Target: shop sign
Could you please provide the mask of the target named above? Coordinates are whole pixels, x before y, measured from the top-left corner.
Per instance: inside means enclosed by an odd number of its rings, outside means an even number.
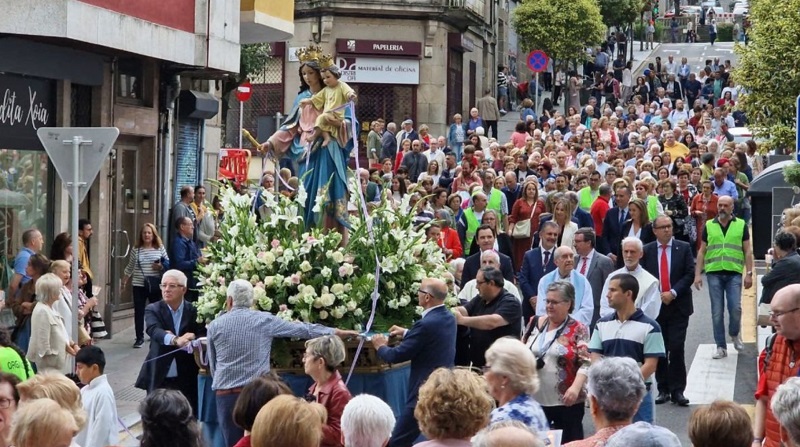
[[[422,43],[409,41],[380,41],[361,39],[337,39],[336,44],[337,53],[393,56],[412,56],[419,57],[422,53]]]
[[[412,59],[377,58],[357,57],[337,57],[336,62],[342,73],[341,81],[359,83],[392,84],[419,85],[420,77],[420,61]]]
[[[11,75],[0,75],[0,148],[27,150],[41,150],[42,146],[36,134],[38,127],[54,127],[56,118],[55,105],[54,82],[44,79]]]

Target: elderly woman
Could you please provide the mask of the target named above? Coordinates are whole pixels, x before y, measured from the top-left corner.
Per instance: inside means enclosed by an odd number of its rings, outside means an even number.
[[[72,309],[71,270],[71,266],[66,260],[56,260],[51,263],[50,272],[54,274],[62,279],[61,298],[56,302],[55,309],[64,321],[67,332],[70,339],[77,339],[80,344],[87,344],[91,342],[90,333],[91,328],[89,323],[85,317],[88,312],[97,305],[98,301],[96,297],[87,298],[83,290],[79,288],[78,315],[74,318],[78,319],[78,325],[83,327],[83,332],[79,326],[79,334],[76,335],[72,333],[72,320],[73,316]],[[80,278],[85,281],[85,273],[81,271]]]
[[[487,391],[485,384],[477,374],[467,369],[453,369],[439,368],[432,373],[419,391],[419,399],[413,415],[419,422],[423,435],[430,440],[416,445],[420,447],[469,447],[471,438],[489,422],[489,414],[494,406],[494,401]]]
[[[567,281],[557,281],[547,286],[546,301],[546,316],[533,318],[525,338],[527,346],[536,358],[540,385],[534,397],[541,405],[552,429],[563,429],[562,442],[569,442],[583,438],[583,420],[586,395],[584,387],[590,363],[588,349],[589,333],[588,328],[580,322],[570,317],[575,307],[575,287]]]
[[[78,432],[78,425],[68,410],[64,409],[56,402],[50,399],[40,399],[25,406],[16,413],[11,438],[12,445],[19,447],[67,446],[71,445],[72,439]]]
[[[65,327],[65,323],[63,319],[54,308],[55,303],[60,299],[61,295],[62,280],[51,272],[40,277],[36,284],[36,296],[38,303],[34,308],[31,317],[31,338],[27,353],[27,359],[34,363],[39,371],[50,369],[58,370],[64,372],[71,372],[66,368],[66,358],[67,354],[74,356],[79,348],[77,344],[69,338]]]
[[[685,221],[689,214],[688,207],[682,196],[676,194],[677,184],[675,180],[669,179],[665,179],[660,182],[662,194],[657,197],[663,208],[665,214],[671,218],[673,226],[673,233],[676,239],[689,242],[689,239],[685,232]]]
[[[266,404],[258,413],[253,426],[251,442],[253,447],[318,447],[322,441],[322,428],[325,418],[324,414],[325,410],[317,404],[310,403],[292,396],[282,395],[276,397]]]
[[[563,447],[593,447],[604,444],[612,435],[624,427],[630,425],[635,414],[646,392],[644,381],[638,366],[633,359],[620,357],[608,357],[600,360],[591,366],[588,372],[588,393],[590,405],[590,411],[596,431],[594,435],[585,439],[568,443]]]
[[[335,369],[346,359],[346,349],[341,339],[334,335],[327,335],[306,341],[306,350],[303,357],[304,370],[315,382],[309,389],[308,399],[323,405],[327,411],[327,419],[322,428],[323,432],[322,447],[342,447],[340,421],[343,410],[352,397],[342,379],[341,374]]]
[[[701,406],[694,411],[689,420],[688,434],[693,447],[714,447],[718,446],[733,447],[747,447],[755,443],[750,417],[742,406],[732,401],[717,400],[708,405]],[[762,445],[759,440],[758,445]]]
[[[489,387],[489,392],[498,403],[498,407],[491,412],[491,423],[507,420],[518,420],[537,432],[547,431],[549,427],[547,418],[540,405],[533,398],[539,387],[536,359],[521,341],[507,337],[496,340],[485,353],[486,363],[483,367],[485,379]]]
[[[12,446],[11,440],[12,420],[16,411],[17,411],[20,398],[16,386],[22,381],[17,375],[10,373],[0,372],[0,399],[9,402],[5,408],[0,408],[0,447],[8,447]]]
[[[276,396],[281,395],[291,395],[291,391],[287,385],[276,376],[270,375],[263,375],[254,379],[244,387],[236,402],[233,412],[233,419],[237,426],[244,430],[244,436],[232,447],[250,447],[251,433],[255,419],[260,409]]]

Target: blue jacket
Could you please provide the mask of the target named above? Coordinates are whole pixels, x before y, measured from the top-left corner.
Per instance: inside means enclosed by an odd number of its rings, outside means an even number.
[[[188,281],[187,288],[191,289],[195,287],[197,281],[194,277],[194,272],[197,266],[197,261],[202,255],[195,242],[189,239],[179,236],[172,240],[172,267],[183,272],[187,277]]]
[[[413,326],[408,330],[400,344],[394,347],[383,346],[376,352],[380,358],[389,363],[399,363],[411,360],[409,379],[407,406],[414,407],[417,401],[419,388],[434,370],[441,367],[450,368],[454,366],[456,331],[456,321],[454,316],[446,307],[442,306],[431,310],[425,317],[415,322]]]
[[[458,144],[455,139],[456,135],[457,124],[454,123],[449,126],[448,135],[448,145],[452,147],[457,144]],[[459,126],[463,129],[464,135],[464,141],[467,141],[468,137],[467,131],[469,126],[462,120],[462,124]]]
[[[543,267],[543,253],[541,247],[537,247],[527,251],[523,259],[523,263],[518,275],[518,282],[522,291],[522,305],[523,321],[527,324],[528,320],[536,313],[530,304],[529,298],[536,296],[539,282],[542,277],[555,269],[554,258],[553,253],[556,247],[553,248],[547,265]],[[539,297],[539,299],[544,299],[544,297]]]

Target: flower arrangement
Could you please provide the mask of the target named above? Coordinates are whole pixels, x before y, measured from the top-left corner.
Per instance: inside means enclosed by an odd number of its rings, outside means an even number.
[[[426,241],[423,229],[414,229],[408,198],[396,209],[385,199],[367,215],[360,212],[351,215],[349,241],[342,245],[342,233],[315,228],[306,229],[302,216],[307,194],[301,185],[293,198],[260,191],[269,214],[259,221],[251,211],[254,196],[250,194],[239,194],[229,187],[220,191],[221,203],[225,217],[220,224],[221,237],[206,248],[207,265],[198,266],[200,294],[198,305],[198,319],[209,322],[223,310],[228,283],[235,279],[247,279],[254,285],[254,305],[260,310],[271,312],[284,319],[298,320],[363,331],[371,311],[376,269],[379,261],[378,298],[373,326],[374,330],[385,330],[394,324],[410,324],[421,311],[415,302],[420,280],[426,277],[442,277],[446,271],[446,261],[436,243]],[[351,197],[357,197],[357,179],[350,182]],[[315,210],[320,207],[324,193],[316,198]],[[455,304],[455,297],[448,297],[448,304]]]

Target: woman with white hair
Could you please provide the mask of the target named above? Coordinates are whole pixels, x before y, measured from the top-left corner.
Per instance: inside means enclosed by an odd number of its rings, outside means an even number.
[[[37,366],[38,371],[50,369],[58,370],[66,373],[71,371],[65,369],[67,354],[75,355],[79,347],[75,342],[69,339],[63,319],[54,308],[54,304],[60,299],[62,280],[54,274],[48,273],[39,278],[36,284],[36,298],[39,305],[35,306],[31,318],[31,338],[26,357]]]
[[[588,394],[590,405],[590,413],[597,431],[592,437],[568,443],[563,447],[592,447],[604,444],[606,440],[622,428],[631,424],[634,416],[646,392],[644,381],[638,366],[633,359],[621,357],[608,357],[596,362],[589,368],[588,377]]]
[[[341,429],[344,442],[348,447],[384,447],[388,442],[396,422],[392,409],[382,400],[374,396],[366,394],[362,394],[353,398],[345,407],[341,417]]]
[[[514,338],[504,337],[495,341],[485,353],[486,364],[483,368],[485,378],[491,395],[498,403],[498,407],[491,412],[491,423],[507,420],[518,420],[533,430],[540,432],[549,430],[549,424],[541,406],[532,397],[539,387],[539,382],[536,365],[536,359],[522,342]]]

